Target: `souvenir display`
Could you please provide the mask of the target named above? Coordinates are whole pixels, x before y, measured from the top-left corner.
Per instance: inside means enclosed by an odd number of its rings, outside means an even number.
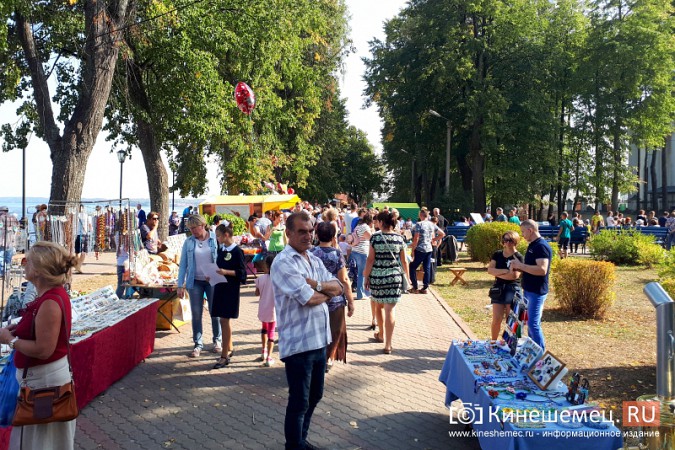
[[[169,251],[161,252],[156,255],[150,254],[144,249],[136,253],[133,263],[130,266],[132,285],[158,286],[175,285],[177,281],[179,266],[176,262],[178,259],[177,254]]]
[[[503,335],[503,339],[508,347],[512,356],[516,355],[518,344],[518,340],[522,336],[525,324],[527,320],[527,300],[522,295],[520,290],[518,290],[515,295],[513,301],[512,308],[506,320],[506,328]]]
[[[602,428],[610,425],[600,420],[590,421],[587,414],[574,414],[598,409],[597,405],[582,405],[587,399],[589,382],[576,374],[571,377],[570,388],[558,381],[566,372],[565,364],[549,352],[544,353],[540,347],[529,338],[522,338],[519,342],[516,354],[512,357],[506,342],[473,340],[463,341],[453,341],[453,346],[459,350],[475,377],[474,392],[481,390],[486,394],[492,411],[499,411],[498,416],[502,422],[510,422],[517,429],[536,429],[556,427],[567,428]],[[569,415],[580,418],[560,421],[562,411],[569,411]]]
[[[528,373],[532,366],[539,358],[543,353],[543,351],[539,345],[530,338],[527,337],[520,340],[516,353],[513,355],[515,360],[519,363],[521,373]]]
[[[528,374],[531,380],[535,382],[541,389],[547,389],[548,387],[564,369],[565,363],[560,362],[557,358],[548,351],[547,351],[531,368]]]
[[[150,304],[157,301],[157,299],[136,299],[132,301],[118,299],[112,287],[108,286],[86,295],[71,299],[72,322],[71,337],[71,343],[75,343],[85,339],[94,334],[121,321]]]

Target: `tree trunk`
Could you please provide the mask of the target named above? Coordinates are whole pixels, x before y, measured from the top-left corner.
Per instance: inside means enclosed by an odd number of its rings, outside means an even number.
[[[663,147],[661,157],[661,197],[662,201],[661,206],[661,211],[668,210],[667,193],[668,179],[667,181],[668,162],[667,153],[668,145]],[[657,214],[657,218],[659,215],[659,210],[655,210]]]
[[[637,191],[636,210],[641,210],[641,197],[642,187],[641,172],[642,174],[641,167],[641,149],[639,145],[637,147]]]
[[[467,162],[466,154],[459,155],[458,153],[457,158],[458,167],[460,174],[462,189],[466,197],[471,197],[472,184],[473,184],[471,168]]]
[[[645,148],[644,155],[644,166],[643,170],[644,176],[644,192],[643,203],[645,210],[648,206],[649,202],[649,171],[648,160],[649,152]]]
[[[116,2],[100,2],[90,1],[84,2],[84,28],[86,36],[83,59],[79,61],[82,69],[82,79],[78,90],[79,95],[71,117],[65,122],[62,136],[56,122],[51,104],[51,97],[44,69],[45,65],[35,43],[32,24],[19,12],[15,13],[17,32],[24,53],[25,61],[29,68],[39,126],[50,149],[50,156],[53,164],[50,197],[50,203],[67,203],[76,204],[81,198],[87,162],[101,128],[118,57],[120,32],[127,17],[128,0],[121,0]],[[52,208],[52,213],[63,214],[64,208]]]
[[[471,169],[472,175],[473,201],[474,211],[481,212],[486,211],[486,197],[484,171],[485,163],[485,158],[482,152],[480,137],[480,129],[482,125],[482,118],[474,123],[470,140]]]
[[[651,186],[652,210],[657,210],[658,208],[657,186],[656,171],[656,165],[657,157],[656,150],[652,151],[652,156],[650,170],[651,182]]]
[[[151,205],[151,210],[159,214],[160,218],[158,226],[158,236],[160,240],[166,239],[168,235],[169,197],[168,184],[168,175],[161,158],[161,142],[157,142],[157,136],[153,125],[143,117],[145,115],[133,113],[139,148],[143,156],[149,190]],[[127,84],[131,100],[139,110],[144,111],[146,116],[150,118],[152,109],[143,82],[144,78],[143,69],[130,58],[127,62]]]
[[[621,124],[619,121],[614,131],[613,142],[613,152],[614,156],[613,167],[612,187],[611,196],[611,208],[614,212],[618,210],[619,182],[619,172],[622,162],[621,158],[622,154],[620,132],[621,128]]]
[[[555,202],[556,189],[556,185],[552,184],[550,189],[549,196],[549,202],[547,214],[544,220],[548,220],[549,217],[553,214]]]
[[[161,158],[161,148],[155,138],[156,134],[152,125],[141,119],[136,118],[136,132],[140,148],[142,153],[147,176],[151,205],[151,209],[160,214],[160,220],[158,226],[158,235],[161,240],[165,240],[168,235],[169,197],[168,192],[168,175]]]
[[[556,188],[557,200],[557,217],[560,221],[560,214],[565,210],[565,200],[563,194],[563,179],[565,162],[564,155],[565,106],[565,102],[563,98],[561,101],[559,123],[558,143],[559,147],[559,163],[557,174],[557,184]],[[550,200],[552,205],[554,200],[552,197]],[[551,209],[548,216],[552,213]]]

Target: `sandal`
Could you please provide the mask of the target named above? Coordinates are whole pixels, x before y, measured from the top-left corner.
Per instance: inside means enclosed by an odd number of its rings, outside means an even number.
[[[232,357],[233,356],[235,352],[235,348],[233,347],[231,351],[229,352],[227,357],[228,359]]]
[[[230,359],[228,358],[223,358],[221,357],[218,361],[213,367],[213,369],[220,369],[230,364]]]
[[[380,343],[385,341],[384,340],[380,333],[376,332],[375,334],[374,332],[374,337],[375,341],[380,342]]]
[[[383,349],[383,353],[388,355],[392,353],[392,349],[391,348],[387,349],[385,349],[387,348]]]

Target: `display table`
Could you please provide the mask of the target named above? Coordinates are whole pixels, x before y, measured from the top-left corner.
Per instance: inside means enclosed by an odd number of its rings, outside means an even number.
[[[112,326],[104,329],[81,341],[71,345],[71,360],[78,404],[81,409],[110,386],[122,378],[154,351],[155,329],[155,321],[159,302],[154,302]],[[0,428],[0,450],[5,450],[8,446],[9,436],[11,428]]]
[[[487,387],[481,387],[478,382],[482,377],[475,375],[475,362],[469,361],[456,342],[452,343],[446,358],[439,379],[446,387],[445,404],[449,407],[452,402],[459,398],[470,409],[469,404],[479,407],[471,410],[469,417],[476,418],[482,413],[483,417],[482,424],[479,420],[473,421],[472,425],[477,434],[482,449],[506,450],[570,450],[615,450],[623,447],[622,432],[612,425],[607,429],[595,429],[585,426],[575,429],[563,427],[554,422],[545,421],[545,428],[535,428],[517,427],[509,421],[500,421],[497,414],[489,416],[490,406],[494,412],[498,406],[504,411],[505,401],[500,405],[501,396],[494,400],[488,395]],[[564,408],[571,406],[564,398],[551,393],[552,402]],[[509,379],[514,380],[527,378],[526,374]],[[513,405],[517,400],[511,400],[508,404]],[[530,394],[530,398],[537,397]]]

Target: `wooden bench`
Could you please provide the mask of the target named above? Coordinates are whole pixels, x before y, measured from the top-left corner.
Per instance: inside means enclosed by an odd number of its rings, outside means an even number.
[[[463,277],[464,273],[468,270],[466,268],[456,267],[450,267],[449,270],[453,273],[454,277],[455,278],[451,281],[451,285],[455,285],[459,282],[463,285],[467,285],[467,283],[464,279]]]
[[[539,226],[539,233],[546,241],[550,242],[554,241],[557,235],[559,230],[559,226],[554,226],[547,225],[543,226]]]

